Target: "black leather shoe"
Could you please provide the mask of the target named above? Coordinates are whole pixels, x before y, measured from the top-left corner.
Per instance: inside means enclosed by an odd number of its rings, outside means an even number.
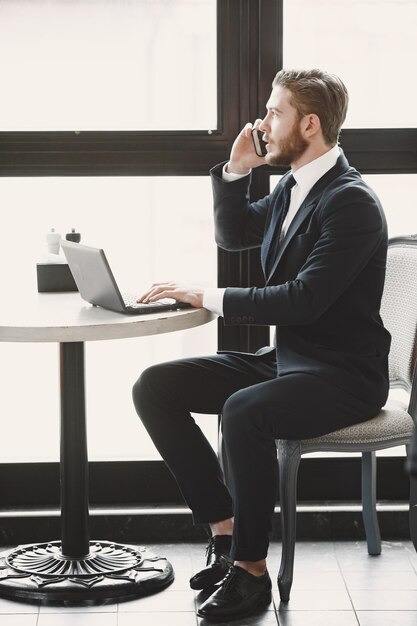
[[[232,541],[232,537],[228,535],[217,535],[210,538],[206,551],[207,560],[205,568],[194,575],[190,580],[190,588],[198,590],[213,586],[223,579],[233,562],[229,556]]]
[[[243,618],[252,614],[262,607],[266,607],[271,601],[271,580],[267,571],[261,576],[255,576],[238,566],[231,566],[229,570],[218,589],[201,605],[198,611],[199,616],[215,622],[220,620],[220,622]]]

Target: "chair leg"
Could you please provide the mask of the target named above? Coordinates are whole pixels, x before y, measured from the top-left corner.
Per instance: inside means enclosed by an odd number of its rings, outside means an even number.
[[[362,453],[362,512],[369,555],[379,555],[381,552],[381,539],[376,510],[376,456],[374,451]]]
[[[300,442],[296,441],[282,440],[277,440],[277,445],[279,465],[280,500],[281,516],[282,548],[281,564],[278,576],[278,585],[280,596],[282,602],[288,602],[293,579],[293,573],[294,557],[296,534],[296,494],[298,469],[301,457],[301,447]]]
[[[406,445],[407,462],[409,474],[410,484],[409,511],[409,520],[410,536],[417,553],[417,469],[416,465],[417,455],[417,438],[415,430],[413,444],[411,445]]]

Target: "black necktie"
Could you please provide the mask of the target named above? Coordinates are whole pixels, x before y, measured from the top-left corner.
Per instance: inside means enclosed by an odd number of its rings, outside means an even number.
[[[280,202],[273,214],[270,225],[266,234],[264,244],[266,247],[265,274],[267,278],[271,272],[278,252],[281,236],[282,227],[289,208],[291,196],[291,189],[296,183],[296,181],[292,174],[290,174],[283,185]]]

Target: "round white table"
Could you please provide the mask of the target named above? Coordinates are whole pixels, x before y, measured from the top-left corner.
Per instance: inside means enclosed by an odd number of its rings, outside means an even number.
[[[86,304],[77,293],[55,293],[51,294],[36,294],[26,300],[24,308],[3,307],[0,311],[0,342],[58,342],[60,347],[61,430],[60,440],[61,518],[61,540],[22,546],[0,554],[0,595],[14,599],[54,602],[88,602],[145,595],[170,584],[174,578],[172,566],[167,560],[148,551],[145,547],[120,544],[108,541],[90,540],[89,533],[88,487],[88,466],[86,430],[84,357],[84,341],[117,339],[167,333],[199,326],[215,319],[215,315],[204,309],[186,309],[142,315],[129,315],[113,312]]]

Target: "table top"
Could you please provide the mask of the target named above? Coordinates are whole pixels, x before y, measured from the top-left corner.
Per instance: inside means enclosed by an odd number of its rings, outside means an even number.
[[[142,315],[131,315],[109,311],[100,307],[94,307],[82,300],[78,293],[37,293],[25,300],[24,307],[21,303],[13,307],[13,299],[10,307],[4,306],[0,309],[0,341],[7,342],[75,342],[127,338],[166,333],[198,326],[215,319],[216,315],[204,309],[187,309]]]

